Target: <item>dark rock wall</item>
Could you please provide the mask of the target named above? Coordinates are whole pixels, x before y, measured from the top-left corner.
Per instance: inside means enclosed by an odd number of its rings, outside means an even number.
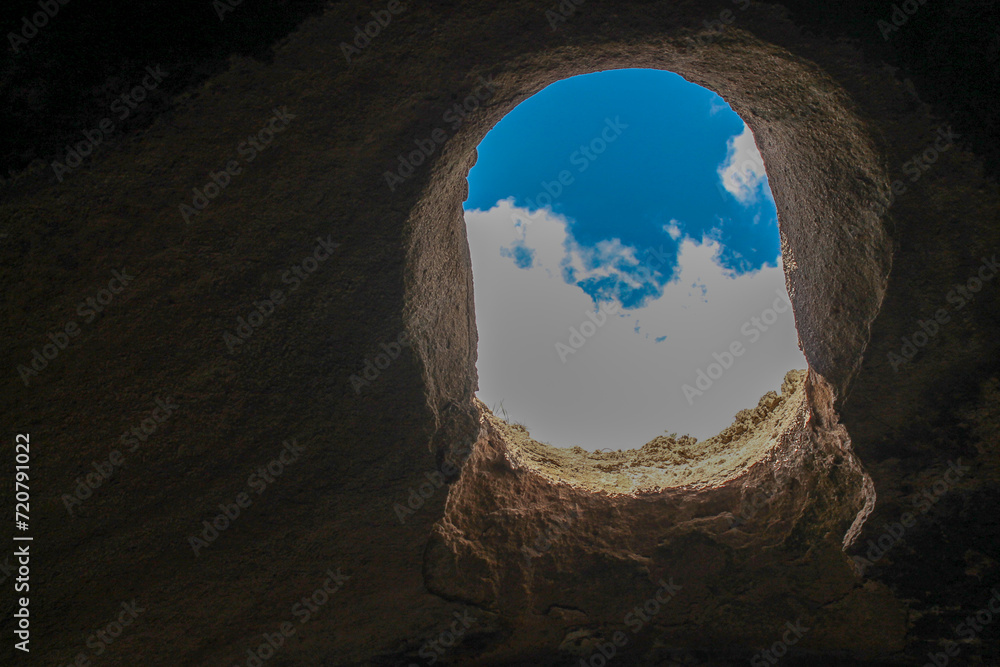
[[[859,659],[922,665],[965,617],[984,607],[998,581],[997,276],[959,303],[950,293],[975,275],[1000,245],[1000,200],[995,182],[996,110],[983,102],[998,74],[990,53],[996,7],[988,3],[927,3],[886,41],[873,23],[893,10],[839,6],[587,1],[553,31],[545,14],[557,3],[410,3],[348,64],[339,45],[384,6],[297,7],[304,21],[262,59],[248,58],[284,30],[277,23],[253,38],[255,49],[214,46],[215,69],[199,74],[192,63],[167,105],[56,183],[49,172],[7,183],[0,209],[5,383],[0,394],[7,443],[20,431],[32,434],[32,661],[68,665],[80,652],[103,664],[240,664],[286,621],[295,629],[267,665],[427,664],[428,643],[461,626],[463,639],[434,656],[474,664],[559,664],[603,640],[601,621],[577,609],[548,609],[555,622],[524,633],[514,614],[480,600],[472,608],[437,582],[429,591],[426,552],[458,471],[481,435],[474,405],[476,332],[461,202],[478,141],[510,108],[556,79],[608,67],[663,67],[720,92],[755,130],[778,205],[796,315],[807,359],[821,377],[810,407],[823,426],[844,425],[878,500],[853,547],[824,569],[830,550],[814,549],[800,567],[765,552],[756,555],[775,588],[759,618],[778,618],[773,634],[692,632],[683,647],[668,643],[646,624],[620,651],[621,665],[742,661],[782,637],[785,622],[810,614],[818,628],[800,644],[823,653],[803,660],[837,665],[837,646]],[[7,165],[39,156],[103,113],[74,112],[77,127],[40,122],[63,102],[11,107],[8,117],[39,132],[37,142],[11,139]],[[611,618],[659,589],[656,576],[616,587],[599,569],[541,574],[543,579],[593,580]],[[661,546],[665,561],[689,563],[691,582],[718,570],[716,537],[696,531]],[[738,618],[744,581],[724,576],[710,590],[714,614],[676,598],[684,618]],[[448,140],[392,190],[383,174],[438,128]],[[144,611],[99,657],[86,640],[134,599]],[[996,664],[997,626],[987,625],[959,648],[967,661]],[[483,76],[496,90],[461,123],[445,113],[481,86]],[[939,140],[942,126],[959,135],[913,181],[911,160]],[[895,362],[906,344],[942,308],[948,317],[907,362]],[[46,69],[21,58],[3,84],[23,92]],[[56,61],[74,45],[42,31],[37,59]],[[216,537],[205,525],[244,495],[250,502]],[[367,360],[401,342],[399,357],[360,383]],[[202,189],[235,161],[221,195],[199,202],[192,188]],[[333,593],[302,622],[303,599],[326,585]],[[151,53],[170,38],[152,29],[121,37],[129,44],[151,39]],[[99,487],[74,499],[80,479],[113,466]],[[278,130],[260,151],[243,142],[269,125]],[[67,345],[20,375],[64,331]],[[3,595],[1,630],[9,638],[14,600]],[[734,19],[717,33],[704,27],[728,9]],[[860,576],[844,566],[853,556],[865,557]],[[895,525],[907,511],[916,519],[900,533]],[[260,10],[248,2],[225,19]],[[888,531],[884,553],[867,551]],[[205,206],[185,219],[180,204]],[[12,496],[11,474],[4,474],[4,498]],[[454,626],[456,612],[477,620]]]

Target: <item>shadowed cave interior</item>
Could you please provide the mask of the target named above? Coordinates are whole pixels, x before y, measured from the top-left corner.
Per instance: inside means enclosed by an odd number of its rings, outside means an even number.
[[[594,665],[924,665],[929,661],[998,664],[995,590],[1000,584],[1000,352],[994,254],[1000,242],[997,164],[998,7],[969,0],[894,6],[877,3],[589,2],[571,7],[527,0],[500,5],[311,3],[229,5],[222,19],[213,7],[65,5],[3,64],[5,136],[0,206],[0,274],[6,298],[1,339],[9,371],[0,397],[10,436],[30,432],[32,445],[31,651],[41,664],[172,665]],[[719,94],[754,132],[777,208],[786,283],[806,364],[719,435],[697,443],[665,437],[637,450],[598,453],[546,447],[477,402],[477,340],[472,267],[463,206],[478,145],[508,113],[548,85],[578,75],[628,67],[667,70]],[[115,113],[109,106],[158,64],[169,75],[76,167],[57,178],[50,165]],[[85,321],[76,306],[106,287],[115,270],[135,277],[94,319]],[[241,171],[189,220],[179,210],[234,159]],[[86,641],[133,603],[144,611],[98,656]],[[260,494],[247,480],[294,441],[300,453]],[[132,452],[120,437],[149,419],[158,399],[178,407]],[[289,121],[250,162],[238,148],[280,112]],[[71,323],[80,331],[43,364],[33,356]],[[199,536],[243,495],[252,500],[210,540]],[[430,137],[435,151],[402,176],[401,160]],[[360,383],[368,361],[401,340],[399,354]],[[107,463],[113,472],[81,500],[76,485]],[[1,628],[9,639],[19,600],[3,595]],[[11,31],[42,10],[30,2],[12,6]],[[276,306],[247,331],[239,324],[266,298]],[[294,630],[277,649],[266,643],[286,622]],[[479,105],[461,116],[453,108],[478,91]],[[295,266],[304,272],[294,290],[281,278]],[[105,35],[83,49],[79,35]]]

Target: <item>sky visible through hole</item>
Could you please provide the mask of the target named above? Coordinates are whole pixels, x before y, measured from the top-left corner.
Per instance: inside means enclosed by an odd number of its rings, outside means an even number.
[[[552,84],[511,111],[480,143],[464,209],[472,260],[479,345],[479,398],[498,414],[526,425],[534,439],[561,447],[580,446],[587,450],[635,448],[666,432],[709,438],[731,424],[737,411],[754,406],[767,390],[778,390],[787,370],[805,368],[785,287],[775,206],[751,131],[721,97],[668,71],[627,69],[578,76]]]

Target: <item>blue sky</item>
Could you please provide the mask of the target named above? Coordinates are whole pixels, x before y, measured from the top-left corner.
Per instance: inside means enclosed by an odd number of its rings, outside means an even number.
[[[489,406],[501,400],[510,417],[526,422],[534,437],[558,446],[635,448],[666,429],[708,438],[730,423],[736,410],[753,406],[766,389],[776,389],[787,369],[804,368],[790,312],[778,315],[773,326],[742,325],[766,310],[784,292],[776,211],[751,131],[718,95],[666,71],[629,69],[582,75],[555,83],[516,107],[483,139],[469,177],[469,196],[465,206],[473,264],[480,343],[480,396]],[[691,396],[697,374],[736,341],[747,347],[708,391]],[[601,306],[619,309],[576,349],[567,340],[585,321],[601,322]],[[588,424],[594,412],[604,416],[600,429]],[[601,378],[616,391],[592,387]],[[644,425],[629,428],[642,410]],[[754,387],[749,378],[763,376]]]
[[[663,229],[674,221],[684,235],[700,239],[704,234],[723,243],[722,265],[738,274],[775,264],[780,253],[776,213],[769,189],[762,183],[749,207],[725,190],[716,171],[728,155],[727,140],[743,132],[744,123],[718,95],[667,71],[632,69],[582,75],[557,82],[512,110],[479,145],[479,160],[469,174],[470,193],[465,208],[487,210],[498,201],[513,196],[515,205],[536,208],[547,202],[545,182],[563,188],[561,195],[551,199],[551,211],[567,218],[574,238],[582,244],[593,245],[604,238],[619,237],[624,244],[643,249],[662,246],[675,259],[679,242]],[[625,305],[633,305],[651,294],[672,276],[663,275],[659,283],[640,290],[617,287]],[[602,132],[608,126],[607,119],[626,127],[598,156],[593,149],[600,149]],[[567,170],[573,179],[567,186],[558,183],[558,175]],[[585,290],[597,297],[598,285],[584,285]]]

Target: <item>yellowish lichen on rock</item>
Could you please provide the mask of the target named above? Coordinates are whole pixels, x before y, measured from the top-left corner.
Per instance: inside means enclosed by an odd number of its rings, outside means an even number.
[[[700,441],[690,436],[658,436],[640,448],[607,452],[588,452],[580,447],[560,448],[535,441],[523,425],[509,423],[496,416],[478,400],[484,426],[493,431],[506,446],[506,456],[513,467],[530,469],[553,482],[563,483],[613,495],[656,493],[669,489],[692,490],[717,486],[744,473],[777,445],[782,435],[800,423],[805,414],[804,384],[807,371],[793,370],[786,374],[779,394],[773,391],[767,392],[755,408],[739,411],[732,424],[714,437]]]

